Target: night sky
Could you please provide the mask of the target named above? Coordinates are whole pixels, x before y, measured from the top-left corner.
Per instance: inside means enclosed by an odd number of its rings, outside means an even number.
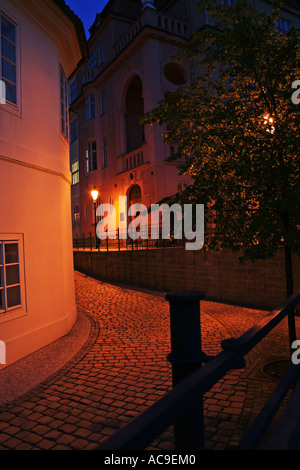
[[[108,0],[65,0],[65,2],[79,17],[82,21],[84,25],[86,33],[87,38],[89,38],[89,34],[88,29],[90,28],[94,21],[97,13],[101,12],[104,7],[108,2]]]

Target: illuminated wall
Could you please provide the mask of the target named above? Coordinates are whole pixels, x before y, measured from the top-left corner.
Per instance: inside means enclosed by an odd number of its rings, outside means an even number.
[[[65,81],[82,57],[74,25],[52,1],[14,1],[0,0],[2,55],[1,67],[2,79],[6,84],[6,102],[0,104],[0,321],[0,340],[6,344],[6,361],[7,365],[27,355],[69,332],[76,319],[76,309],[74,295],[72,252],[71,239],[69,145],[65,111],[69,108],[66,97],[62,92],[65,88]]]

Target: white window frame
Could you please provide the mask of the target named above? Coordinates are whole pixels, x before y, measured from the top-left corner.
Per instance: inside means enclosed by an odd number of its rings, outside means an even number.
[[[61,65],[60,68],[60,126],[61,132],[66,139],[69,140],[69,111],[68,84],[67,80],[66,75]]]
[[[4,101],[4,96],[0,95],[0,108],[13,114],[20,116],[21,114],[21,100],[20,61],[20,25],[18,20],[11,15],[11,13],[6,11],[0,7],[0,50],[1,54],[0,63],[0,82],[1,88],[6,95],[6,99]],[[16,65],[16,103],[7,100],[7,93],[3,90],[5,89],[4,85],[5,81],[2,77],[2,43],[1,20],[2,17],[6,18],[9,22],[15,25],[15,31],[16,35],[15,40],[15,45],[16,59],[15,57]]]
[[[24,249],[23,234],[4,234],[0,233],[0,267],[2,279],[2,288],[1,286],[2,296],[4,292],[4,303],[3,308],[0,309],[0,323],[2,323],[27,314],[26,309],[26,294],[25,283],[24,260]],[[8,288],[14,286],[6,286],[6,266],[9,264],[5,264],[5,256],[4,247],[10,244],[18,244],[18,263],[12,263],[12,265],[19,265],[19,283],[15,285],[20,286],[20,304],[10,307],[7,306],[7,295],[6,293]]]

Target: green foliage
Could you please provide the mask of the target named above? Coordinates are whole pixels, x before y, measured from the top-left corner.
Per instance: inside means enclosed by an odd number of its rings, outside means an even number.
[[[194,61],[200,78],[193,84],[180,88],[160,103],[158,107],[145,116],[145,123],[152,125],[157,124],[165,127],[164,135],[166,143],[177,145],[178,152],[173,156],[173,160],[188,156],[180,168],[181,174],[191,175],[194,183],[181,194],[177,194],[174,199],[184,202],[204,203],[206,208],[206,222],[213,221],[216,225],[216,229],[206,234],[206,248],[218,248],[243,249],[242,259],[252,260],[271,257],[284,244],[300,256],[300,107],[291,102],[292,82],[300,78],[299,57],[299,32],[292,28],[288,33],[276,32],[276,23],[282,2],[273,2],[271,14],[258,12],[243,0],[229,7],[219,3],[201,1],[200,8],[206,8],[215,25],[205,28],[194,35],[194,48],[184,53],[190,60]]]

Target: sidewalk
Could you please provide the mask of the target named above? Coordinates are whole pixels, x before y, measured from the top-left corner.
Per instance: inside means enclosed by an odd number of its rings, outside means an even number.
[[[93,449],[123,426],[150,406],[171,388],[171,368],[165,357],[170,351],[169,318],[169,305],[160,293],[148,293],[101,282],[76,272],[75,278],[78,313],[78,321],[69,335],[61,339],[0,372],[0,449],[89,450]],[[247,368],[231,372],[205,395],[206,443],[208,449],[218,450],[237,443],[274,389],[276,382],[272,377],[264,373],[263,366],[275,359],[288,359],[288,334],[287,323],[283,322],[246,357]],[[206,301],[201,301],[202,346],[205,353],[215,356],[221,349],[221,340],[233,336],[238,336],[255,324],[266,312]],[[151,445],[152,449],[173,450],[173,434],[170,428]]]

